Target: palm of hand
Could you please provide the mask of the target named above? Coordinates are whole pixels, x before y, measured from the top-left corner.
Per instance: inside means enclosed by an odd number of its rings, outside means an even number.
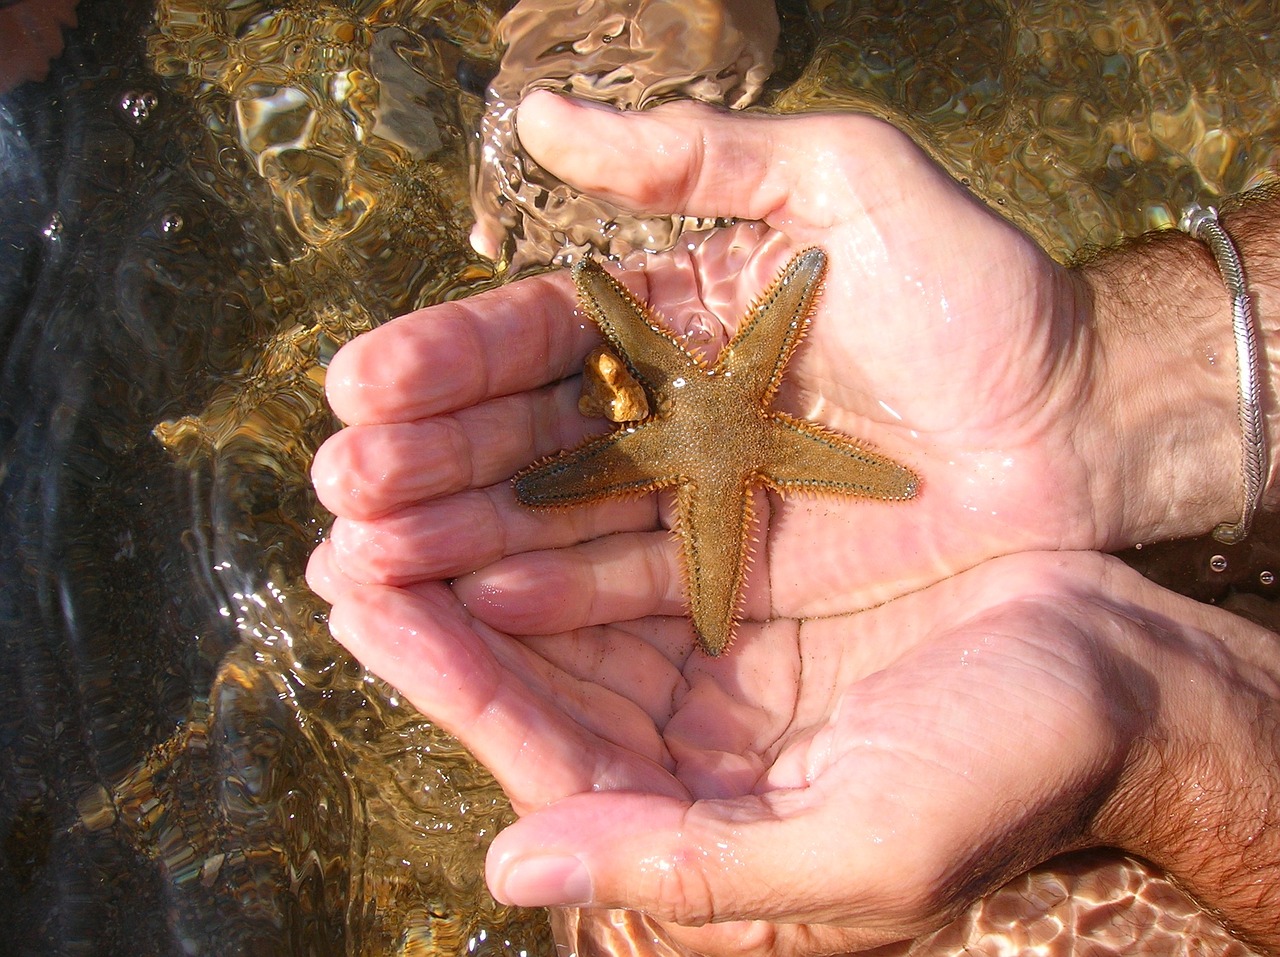
[[[609,842],[586,850],[645,857],[622,844],[688,838],[708,847],[727,840],[758,874],[787,866],[772,885],[792,888],[786,900],[718,902],[699,898],[696,879],[667,901],[670,919],[687,924],[741,912],[822,921],[821,902],[837,897],[846,903],[863,897],[868,911],[928,925],[952,902],[937,897],[958,854],[1013,835],[1043,856],[1070,844],[1071,834],[1043,830],[1037,819],[1046,802],[1064,793],[1086,793],[1111,771],[1122,744],[1113,721],[1132,677],[1117,673],[1088,636],[1096,608],[1056,582],[1071,579],[1052,556],[1005,558],[867,612],[800,623],[784,619],[746,628],[732,654],[713,660],[692,649],[684,621],[663,617],[517,640],[476,622],[438,582],[405,589],[354,585],[331,565],[331,548],[319,549],[309,570],[312,583],[335,603],[330,627],[372,671],[392,677],[404,695],[456,734],[496,776],[524,817],[494,844],[498,859],[512,846],[581,848],[583,820],[609,820]],[[820,847],[841,869],[807,873],[791,847]],[[737,828],[764,822],[778,833],[746,842],[732,838]],[[674,846],[645,846],[656,865],[685,853]],[[1000,857],[1002,868],[1027,864],[1016,853]],[[1049,828],[1077,825],[1050,812]],[[798,913],[797,902],[811,899],[819,910]],[[860,808],[852,830],[845,808]],[[982,877],[993,882],[1010,875],[999,870]],[[747,857],[773,853],[777,863]]]
[[[1070,471],[1070,421],[1042,407],[1048,398],[1036,377],[1058,359],[1053,328],[1019,308],[999,310],[973,262],[959,258],[934,281],[950,290],[931,310],[905,301],[920,295],[917,282],[873,283],[850,273],[851,251],[878,228],[873,222],[811,235],[832,251],[833,266],[808,339],[793,362],[774,407],[820,420],[909,464],[925,477],[920,499],[903,505],[832,498],[794,500],[779,508],[777,496],[757,496],[757,545],[742,612],[748,620],[838,614],[887,600],[1004,552],[1081,543],[1062,540],[1060,526],[1089,534],[1074,517],[1085,488],[1062,481]],[[615,620],[622,606],[629,617],[679,610],[681,575],[674,546],[637,534],[630,515],[621,525],[591,524],[590,539],[555,557],[531,548],[477,572],[458,586],[475,615],[494,626],[524,634]],[[699,312],[736,320],[773,277],[771,266],[802,244],[755,224],[721,232],[694,250],[653,258],[637,291],[678,323]],[[983,219],[993,238],[981,247],[987,261],[1008,261],[1002,296],[1016,283],[1025,287],[1012,298],[1017,305],[1037,301],[1038,285],[1061,281],[1056,268],[1004,225]],[[577,615],[566,615],[563,594],[549,594],[540,582],[561,578],[571,566],[584,575],[580,595],[595,595]],[[594,430],[571,411],[550,432],[575,437]],[[630,542],[629,575],[600,560],[603,552],[619,555]],[[604,531],[632,531],[632,538],[605,544],[593,540]],[[650,594],[623,596],[615,591],[640,581],[649,584]],[[648,527],[674,523],[667,499]],[[859,375],[833,379],[825,370],[853,368]],[[1054,505],[1063,510],[1063,522],[1055,522]]]
[[[993,780],[973,780],[973,764],[999,754],[1020,768],[1037,761],[1062,762],[1065,748],[1091,750],[1107,720],[1097,702],[1110,683],[1086,635],[1097,608],[1052,591],[1052,559],[1010,557],[869,611],[804,622],[784,618],[747,626],[731,654],[713,659],[696,650],[682,621],[659,616],[558,635],[514,639],[481,626],[476,630],[510,682],[533,684],[528,693],[539,718],[533,740],[578,735],[578,750],[542,767],[572,780],[550,789],[565,796],[602,787],[714,800],[825,788],[815,805],[832,789],[905,820],[954,811],[966,792],[985,806]],[[521,811],[533,811],[549,799],[514,780],[510,790]],[[910,782],[915,798],[887,797],[884,782]],[[1024,753],[1023,734],[1035,740],[1039,755]],[[1068,627],[1080,641],[1061,640]],[[1034,733],[1023,725],[1034,714]]]
[[[1050,560],[1005,559],[866,613],[803,623],[783,619],[747,627],[731,655],[713,660],[690,648],[684,623],[666,617],[517,641],[480,626],[470,633],[460,608],[448,610],[458,625],[448,653],[430,652],[419,682],[417,660],[395,672],[404,694],[436,713],[496,774],[523,818],[493,846],[491,869],[501,870],[506,854],[572,848],[574,853],[646,860],[654,874],[608,876],[632,888],[663,880],[662,893],[641,896],[662,902],[669,935],[704,953],[727,952],[744,932],[741,925],[688,926],[742,914],[787,916],[770,934],[829,936],[837,949],[868,946],[936,926],[980,890],[1079,840],[1078,819],[1063,819],[1052,803],[1064,793],[1086,794],[1112,774],[1123,744],[1112,719],[1118,691],[1086,633],[1093,611],[1054,585]],[[746,871],[771,876],[760,893],[789,888],[778,900],[737,897],[728,902],[699,880],[698,861],[715,847],[731,847]],[[1003,849],[959,888],[949,885],[955,865],[977,846]],[[840,923],[859,928],[861,918],[892,916],[892,934],[827,927],[826,901],[840,901]],[[408,613],[414,632],[450,631],[439,605]],[[388,617],[361,615],[337,623],[349,642],[355,629],[388,628]],[[596,833],[583,849],[583,821],[609,820],[607,844]],[[823,867],[810,868],[794,847],[822,848]],[[777,833],[743,841],[739,829],[763,824]],[[606,904],[616,885],[597,888]],[[671,843],[683,835],[698,849]]]
[[[871,604],[917,588],[995,556],[1034,548],[1094,548],[1099,532],[1081,518],[1093,516],[1084,464],[1074,441],[1077,408],[1089,377],[1083,322],[1061,306],[1074,279],[1007,224],[990,215],[921,158],[922,168],[909,177],[911,192],[831,231],[832,275],[814,327],[811,357],[817,384],[806,389],[829,397],[822,416],[832,427],[870,439],[923,476],[919,500],[896,510],[839,502],[839,516],[824,507],[794,535],[771,544],[770,554],[780,563],[812,571],[804,602],[779,607],[805,615],[836,610],[823,596],[844,593]],[[879,243],[884,264],[869,270],[858,250]],[[926,240],[919,232],[923,222],[934,224]]]

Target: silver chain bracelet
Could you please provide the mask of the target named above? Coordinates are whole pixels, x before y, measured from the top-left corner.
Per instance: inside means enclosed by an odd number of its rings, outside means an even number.
[[[1262,424],[1261,382],[1256,335],[1242,261],[1229,235],[1220,223],[1216,208],[1191,204],[1184,212],[1179,223],[1179,229],[1207,244],[1216,260],[1220,274],[1232,299],[1232,322],[1236,348],[1238,417],[1243,437],[1242,465],[1244,482],[1244,502],[1239,522],[1219,524],[1212,533],[1214,539],[1225,544],[1239,543],[1248,535],[1262,498],[1267,462],[1266,439]]]

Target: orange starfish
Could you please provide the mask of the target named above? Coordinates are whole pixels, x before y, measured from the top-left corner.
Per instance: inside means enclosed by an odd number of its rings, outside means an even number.
[[[518,501],[529,507],[563,507],[675,486],[689,613],[700,644],[708,655],[719,656],[731,643],[750,555],[753,523],[750,488],[761,484],[781,494],[799,492],[902,501],[915,496],[919,481],[913,472],[817,423],[770,409],[786,366],[806,331],[827,261],[824,251],[814,248],[793,257],[769,290],[752,306],[736,334],[711,364],[689,351],[593,259],[583,259],[572,272],[582,306],[648,400],[645,417],[524,470],[513,478]]]

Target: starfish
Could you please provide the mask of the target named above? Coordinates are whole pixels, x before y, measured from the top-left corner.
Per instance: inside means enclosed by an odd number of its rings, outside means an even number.
[[[593,259],[583,258],[572,270],[581,306],[599,328],[611,351],[602,354],[617,389],[643,388],[641,399],[628,402],[642,417],[521,471],[513,480],[518,501],[536,508],[565,507],[674,486],[677,506],[675,529],[681,541],[688,611],[701,648],[710,656],[719,656],[732,642],[753,540],[752,487],[761,485],[781,494],[804,493],[903,501],[916,495],[919,480],[910,470],[819,424],[770,408],[786,366],[805,333],[819,292],[827,255],[815,247],[795,255],[769,289],[752,306],[735,334],[712,363],[689,351]],[[600,408],[598,396],[589,401],[584,387],[584,404]],[[626,374],[611,368],[619,360]]]

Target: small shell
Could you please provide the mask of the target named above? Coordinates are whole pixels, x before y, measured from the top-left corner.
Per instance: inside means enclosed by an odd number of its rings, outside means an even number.
[[[585,358],[581,394],[578,405],[582,415],[606,418],[615,423],[634,422],[647,418],[650,413],[649,401],[642,385],[631,373],[621,359],[605,346],[599,346]]]

